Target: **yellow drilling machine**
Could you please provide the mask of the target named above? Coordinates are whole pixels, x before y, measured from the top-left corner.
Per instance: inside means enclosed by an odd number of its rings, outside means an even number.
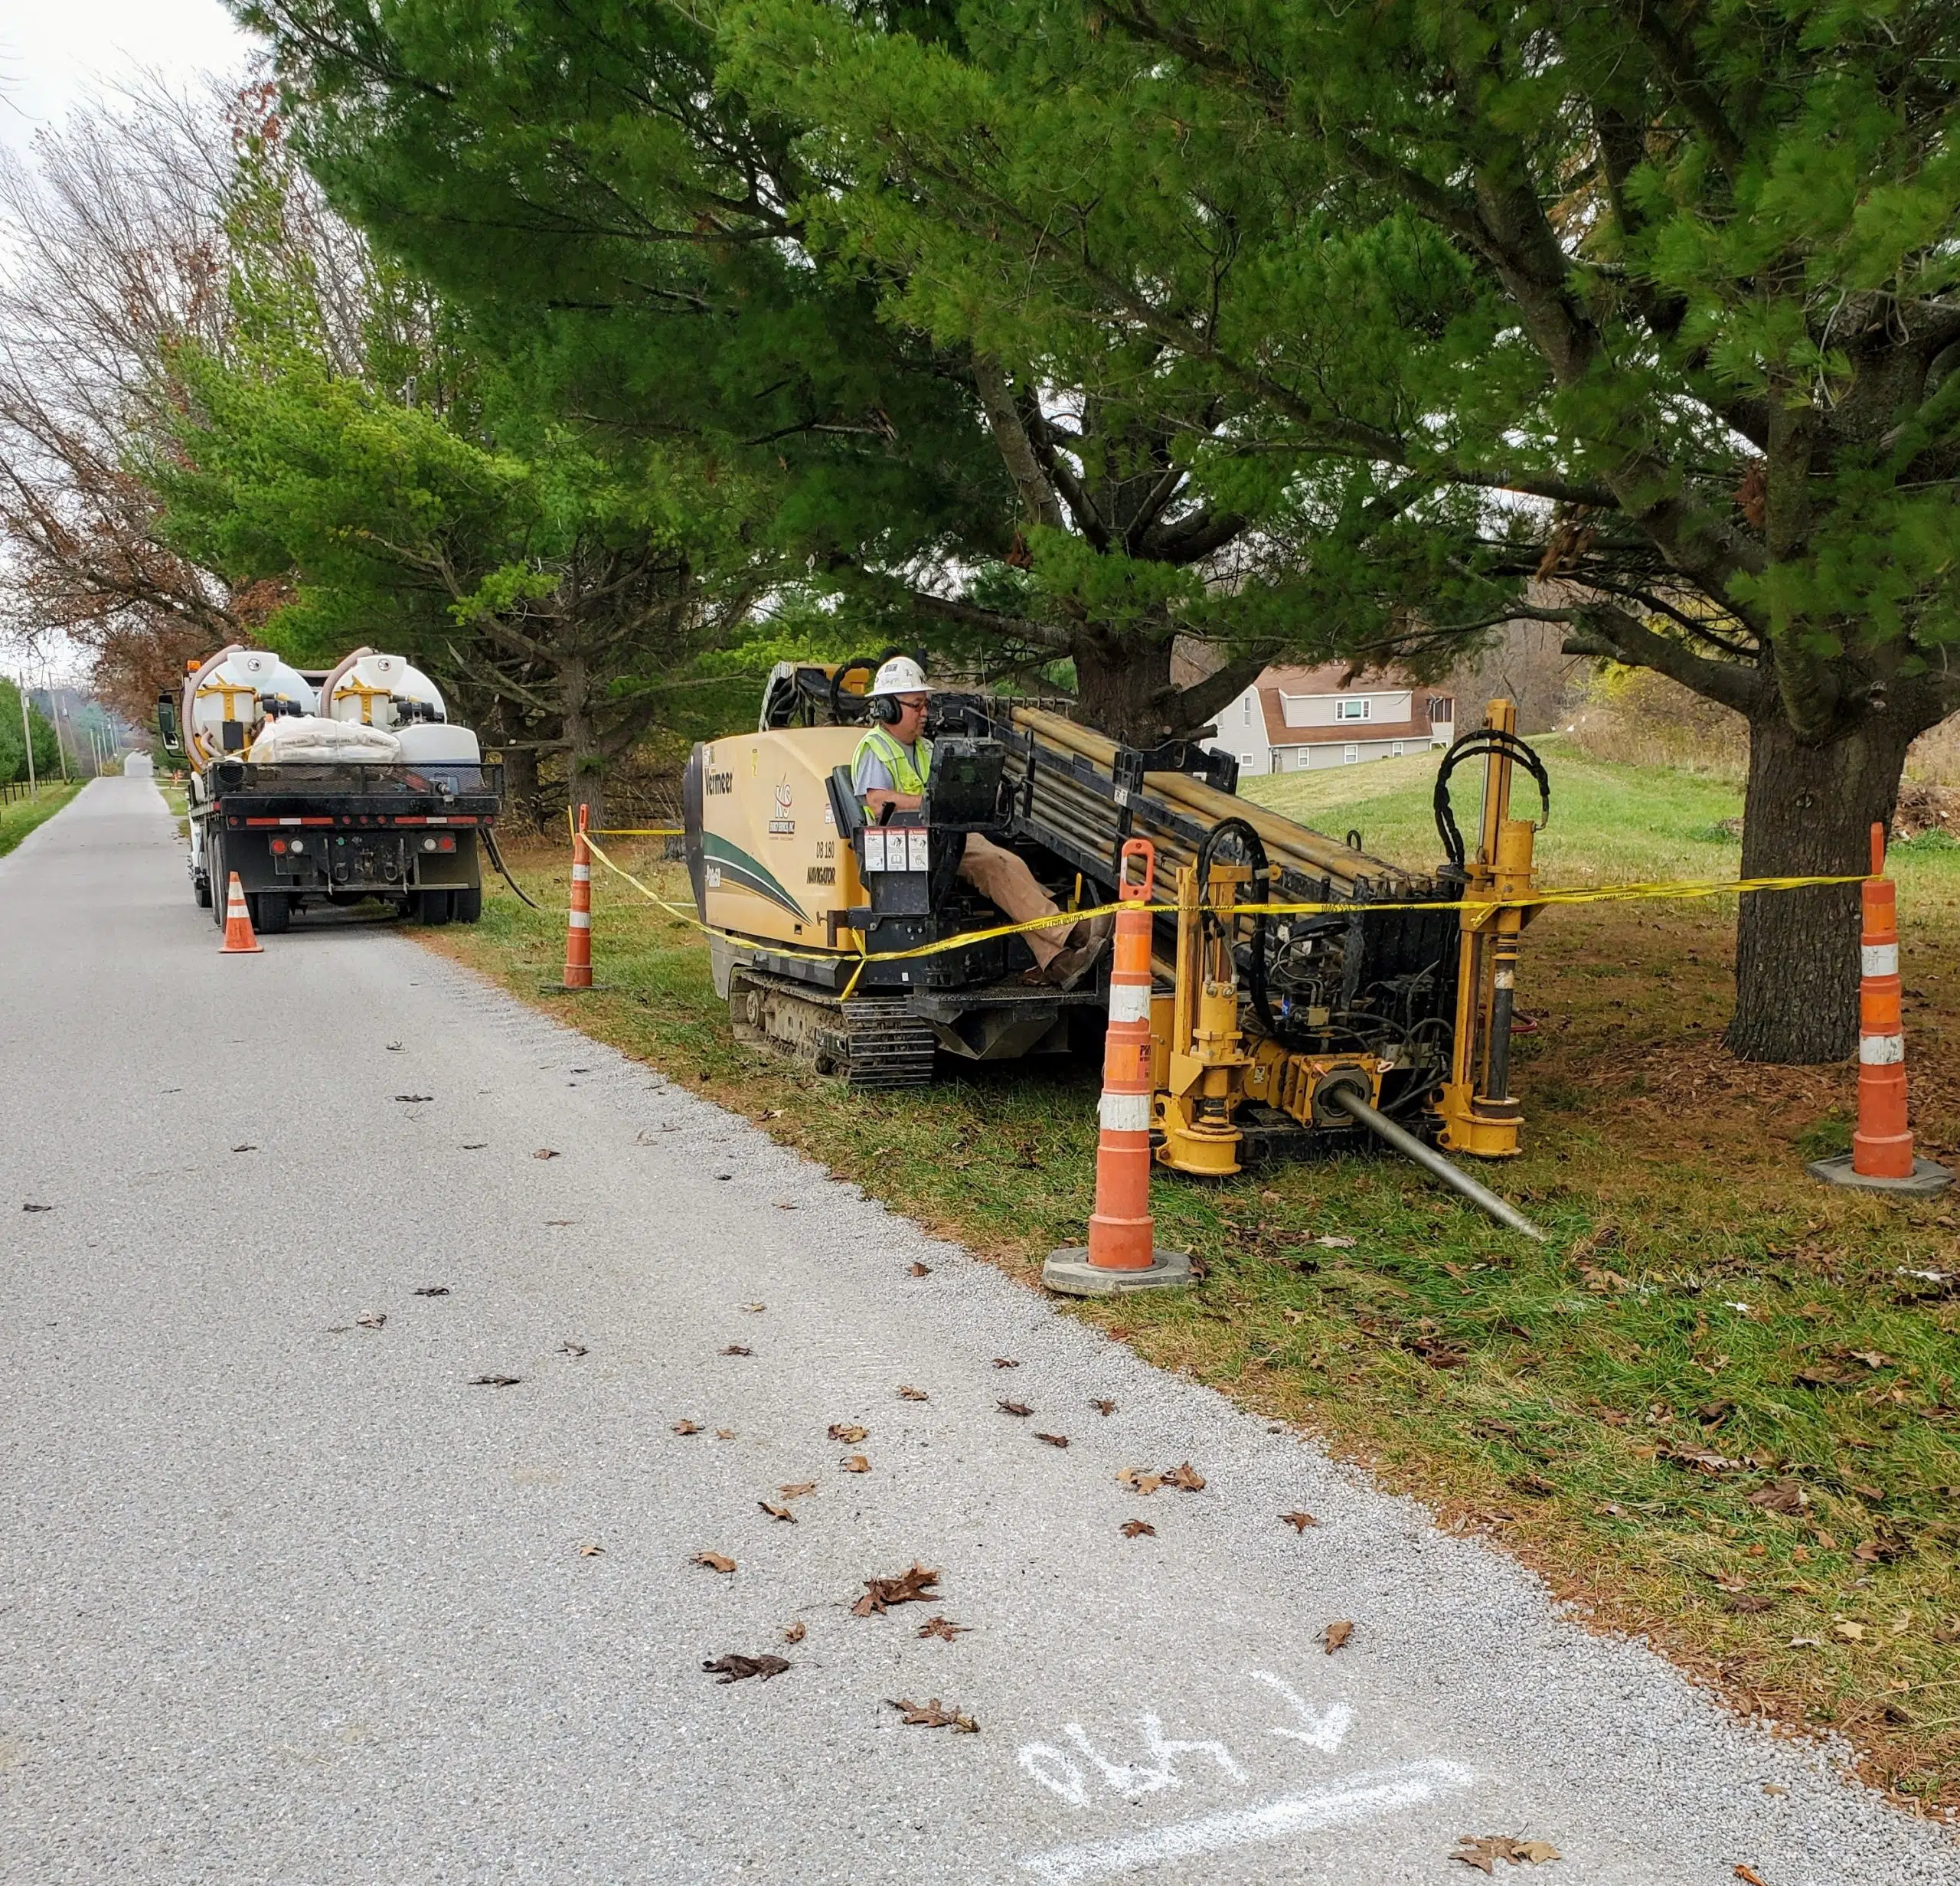
[[[1116,744],[1047,706],[952,691],[932,696],[933,761],[922,807],[871,821],[851,783],[851,761],[869,717],[866,690],[881,657],[827,665],[780,663],[766,682],[757,729],[696,746],[684,776],[685,858],[737,1038],[870,1089],[928,1082],[943,1057],[985,1062],[1066,1051],[1107,1009],[1101,980],[1069,989],[1030,979],[1027,946],[956,874],[969,832],[1015,850],[1065,910],[1112,901],[1123,843],[1142,836],[1155,845],[1159,886],[1152,1018],[1157,1159],[1198,1176],[1229,1176],[1248,1161],[1384,1139],[1509,1223],[1532,1227],[1434,1149],[1500,1159],[1517,1151],[1521,1110],[1508,1090],[1513,992],[1521,933],[1530,919],[1533,838],[1550,810],[1546,768],[1515,731],[1514,704],[1500,700],[1442,755],[1433,799],[1445,861],[1430,872],[1400,866],[1239,799],[1236,760],[1187,740],[1142,751]],[[1472,846],[1458,828],[1449,786],[1457,769],[1481,760],[1482,802]],[[1537,786],[1537,819],[1511,816],[1512,783],[1521,770]]]

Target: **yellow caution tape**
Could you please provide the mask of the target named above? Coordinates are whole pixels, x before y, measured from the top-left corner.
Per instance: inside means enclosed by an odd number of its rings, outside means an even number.
[[[1852,875],[1804,875],[1725,881],[1677,881],[1534,891],[1519,897],[1403,901],[1244,904],[1235,906],[1231,914],[1282,916],[1528,908],[1615,901],[1692,898],[1854,884],[1867,881],[1867,874]],[[867,963],[913,960],[987,940],[1115,914],[1122,909],[1144,908],[1153,916],[1178,914],[1178,905],[1130,901],[1056,913],[1033,920],[998,925],[901,950],[868,953],[858,932],[851,931],[858,958],[842,996],[852,995]],[[707,924],[695,914],[667,901],[611,859],[587,832],[587,848],[600,863],[658,906],[705,935],[729,936],[786,959],[835,963],[844,952],[798,950]]]
[[[653,836],[669,837],[685,835],[682,828],[655,828],[652,829],[601,829],[596,833],[588,832],[588,838],[593,835],[612,836]]]

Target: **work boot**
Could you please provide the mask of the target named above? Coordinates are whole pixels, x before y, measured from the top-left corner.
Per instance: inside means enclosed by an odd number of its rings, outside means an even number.
[[[1063,950],[1045,966],[1041,979],[1067,992],[1073,990],[1093,972],[1105,952],[1106,944],[1100,939]]]
[[[1114,915],[1106,914],[1098,917],[1079,919],[1066,933],[1063,940],[1066,946],[1078,946],[1093,943],[1107,941],[1113,933]]]

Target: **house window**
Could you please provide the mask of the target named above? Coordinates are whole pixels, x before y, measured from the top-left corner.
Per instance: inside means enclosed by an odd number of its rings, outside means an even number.
[[[1358,744],[1351,743],[1344,745],[1343,749],[1342,760],[1344,764],[1357,763],[1359,757]]]
[[[1338,721],[1364,721],[1371,717],[1371,701],[1367,698],[1338,698],[1335,703],[1335,717]]]
[[[1403,757],[1404,750],[1404,743],[1400,740],[1391,743],[1390,757]]]
[[[1242,769],[1249,771],[1253,768],[1255,756],[1250,753],[1242,753],[1240,757]]]
[[[1250,724],[1251,721],[1253,704],[1251,696],[1247,695],[1242,702],[1243,719],[1246,724]]]

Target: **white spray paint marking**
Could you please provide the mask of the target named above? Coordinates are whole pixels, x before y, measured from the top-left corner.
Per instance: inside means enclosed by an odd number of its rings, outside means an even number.
[[[1058,1848],[1024,1859],[1021,1868],[1056,1886],[1067,1886],[1176,1860],[1366,1820],[1468,1788],[1475,1779],[1473,1770],[1441,1759],[1358,1774],[1334,1786],[1241,1809],[1228,1810],[1111,1841]]]
[[[1080,1724],[1065,1724],[1063,1732],[1101,1773],[1106,1783],[1114,1790],[1126,1796],[1139,1796],[1184,1785],[1175,1770],[1176,1758],[1181,1755],[1202,1754],[1211,1757],[1231,1780],[1242,1786],[1248,1780],[1244,1771],[1222,1743],[1217,1741],[1167,1741],[1163,1736],[1160,1717],[1145,1714],[1136,1719],[1153,1766],[1144,1767],[1111,1762],[1094,1747]]]
[[[1087,1799],[1086,1781],[1080,1768],[1065,1753],[1048,1744],[1031,1743],[1018,1751],[1019,1766],[1036,1782],[1052,1791],[1070,1806],[1082,1806]]]
[[[1250,1671],[1246,1675],[1272,1688],[1290,1704],[1303,1726],[1298,1727],[1276,1727],[1268,1729],[1269,1734],[1298,1741],[1330,1754],[1338,1750],[1354,1721],[1354,1709],[1346,1703],[1332,1703],[1318,1715],[1293,1689],[1276,1675],[1265,1671]]]

